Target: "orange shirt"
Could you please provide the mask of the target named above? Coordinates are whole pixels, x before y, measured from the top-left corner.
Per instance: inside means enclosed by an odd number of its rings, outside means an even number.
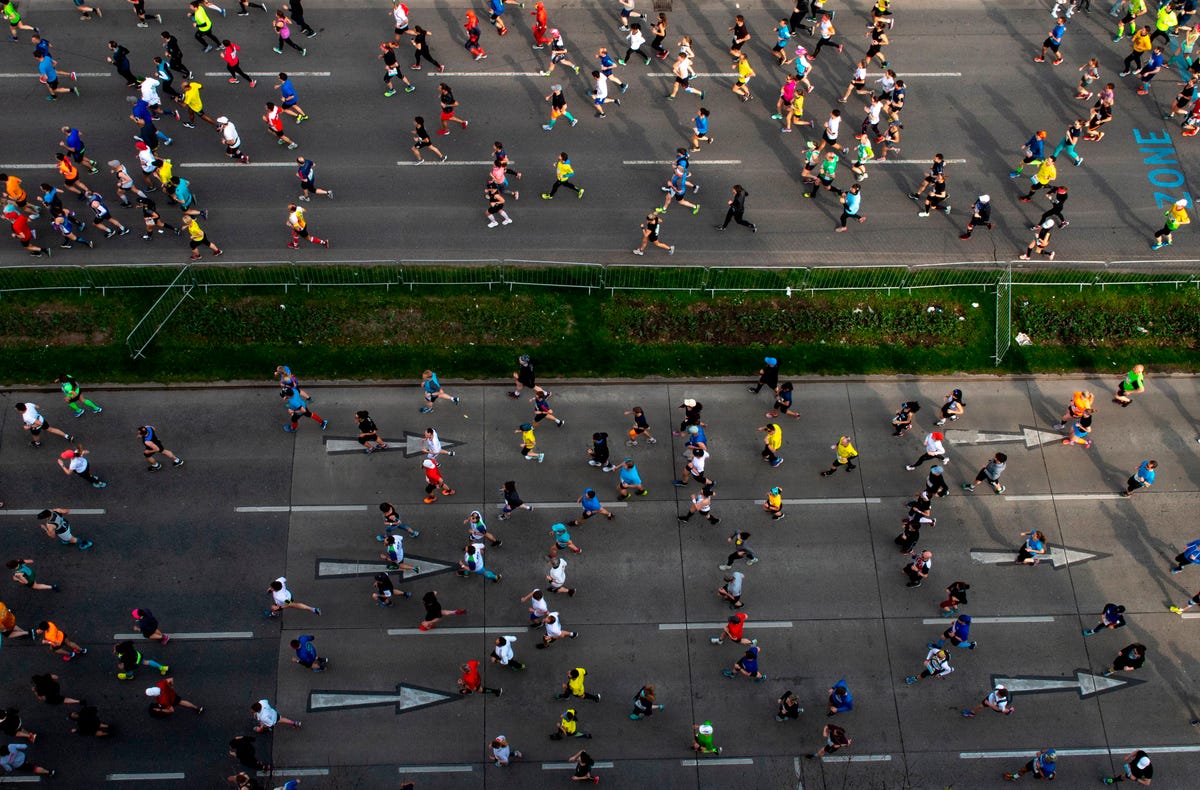
[[[69,160],[70,159],[65,157],[59,161],[58,168],[66,180],[71,180],[78,178],[79,174],[78,168]]]
[[[52,622],[47,622],[48,627],[43,635],[43,639],[49,643],[52,647],[59,647],[63,642],[65,638],[65,633]]]
[[[27,193],[23,190],[21,181],[18,177],[10,175],[7,179],[5,189],[9,197],[15,201],[19,202],[27,198]]]

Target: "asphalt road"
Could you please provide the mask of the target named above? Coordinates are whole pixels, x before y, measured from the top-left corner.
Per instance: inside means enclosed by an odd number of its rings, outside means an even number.
[[[450,161],[413,167],[408,131],[418,113],[437,126],[437,77],[429,67],[409,74],[418,91],[383,97],[378,44],[392,37],[387,3],[312,1],[305,13],[320,35],[306,41],[308,55],[272,53],[273,35],[263,16],[217,18],[215,31],[243,46],[242,66],[261,80],[256,88],[229,84],[218,53],[201,54],[180,8],[166,9],[164,27],[177,34],[213,117],[224,113],[239,126],[251,166],[229,162],[212,128],[182,129],[171,119],[161,126],[176,142],[166,150],[212,217],[203,225],[233,261],[458,260],[492,259],[742,265],[779,265],[983,262],[1014,259],[1032,236],[1025,226],[1039,217],[1045,202],[1017,203],[1026,182],[1006,178],[1028,136],[1045,128],[1050,147],[1087,105],[1072,98],[1079,66],[1094,54],[1102,62],[1102,79],[1119,82],[1115,117],[1103,142],[1082,144],[1083,166],[1061,163],[1059,182],[1070,186],[1069,228],[1054,232],[1057,261],[1187,261],[1197,259],[1195,234],[1184,227],[1172,248],[1150,253],[1151,234],[1160,226],[1163,205],[1188,194],[1195,147],[1160,117],[1175,97],[1175,74],[1161,73],[1148,96],[1137,96],[1135,81],[1115,77],[1129,44],[1111,42],[1112,19],[1100,10],[1072,19],[1062,48],[1067,62],[1058,67],[1031,61],[1052,22],[1046,4],[914,2],[900,6],[887,55],[909,88],[900,158],[872,165],[863,188],[865,222],[840,235],[833,232],[839,209],[829,192],[805,201],[798,181],[805,141],[819,136],[807,128],[786,136],[769,116],[785,73],[770,56],[773,22],[790,9],[786,3],[742,3],[754,38],[746,49],[756,73],[753,102],[743,103],[732,93],[726,29],[737,11],[727,2],[674,3],[667,43],[692,35],[715,140],[692,160],[700,215],[675,208],[667,213],[661,236],[678,250],[632,257],[644,212],[659,204],[673,151],[686,143],[699,100],[689,95],[668,103],[669,61],[617,68],[631,87],[604,120],[591,117],[586,75],[601,44],[622,55],[624,41],[607,9],[616,3],[549,3],[551,25],[559,27],[583,73],[540,76],[549,54],[530,50],[529,8],[509,7],[510,34],[500,39],[484,18],[485,60],[475,61],[463,47],[462,11],[458,4],[413,2],[411,19],[432,31],[431,45],[471,127],[434,140]],[[134,164],[126,87],[104,61],[110,37],[131,49],[135,72],[149,73],[159,48],[159,25],[137,30],[130,9],[114,8],[102,19],[81,22],[58,1],[26,3],[25,16],[50,36],[61,72],[78,71],[82,97],[45,102],[26,40],[0,51],[0,74],[9,106],[22,109],[6,130],[2,165],[23,177],[32,193],[53,171],[59,126],[81,127],[91,157]],[[286,129],[317,164],[318,185],[335,190],[336,198],[308,204],[310,229],[333,242],[332,249],[287,250],[286,205],[298,195],[291,152],[275,145],[259,119],[280,70],[290,71],[310,121]],[[806,115],[820,126],[834,105],[845,111],[843,139],[862,121],[862,103],[835,104],[865,47],[866,1],[840,3],[836,21],[847,50],[821,52]],[[98,242],[96,250],[56,250],[52,263],[179,262],[187,246],[170,237],[147,243],[132,235]],[[520,172],[520,200],[508,201],[514,225],[488,230],[482,192],[493,140],[502,140]],[[952,215],[921,218],[905,194],[919,183],[935,151],[947,157]],[[553,181],[553,162],[560,151],[569,153],[585,198],[537,199]],[[998,227],[965,243],[957,239],[975,195],[992,195]],[[738,227],[716,233],[734,182],[750,190],[746,216],[760,226],[757,235]],[[543,132],[550,84],[561,83],[580,124]],[[3,246],[0,263],[28,263],[16,244]],[[97,183],[115,206],[111,178],[105,172],[83,179]]]
[[[463,401],[418,415],[419,393],[408,381],[386,387],[309,386],[328,429],[306,420],[294,438],[280,430],[285,416],[274,388],[89,390],[105,411],[74,420],[53,392],[5,391],[0,438],[5,556],[34,557],[42,579],[62,584],[62,593],[32,592],[6,581],[3,599],[24,627],[51,618],[92,651],[71,665],[20,639],[3,645],[3,705],[17,708],[39,739],[30,756],[59,771],[63,786],[100,787],[124,779],[164,787],[215,787],[235,768],[224,744],[251,725],[249,703],[264,696],[304,727],[260,738],[260,754],[278,766],[273,785],[299,775],[307,787],[390,787],[407,778],[424,787],[529,787],[567,781],[562,763],[582,744],[600,761],[604,784],[672,787],[983,787],[1048,745],[1060,750],[1059,785],[1080,787],[1116,770],[1129,748],[1144,748],[1155,759],[1157,785],[1182,788],[1199,749],[1193,623],[1166,611],[1196,591],[1195,570],[1169,575],[1170,559],[1193,539],[1199,394],[1193,377],[1153,378],[1128,410],[1109,405],[1105,379],[817,381],[798,383],[800,421],[784,420],[783,466],[771,470],[759,458],[767,395],[751,396],[741,383],[550,385],[563,425],[537,428],[544,464],[520,460],[513,431],[531,409],[506,397],[502,384],[445,385]],[[934,551],[933,574],[922,588],[906,589],[894,537],[907,500],[924,483],[925,471],[907,472],[942,397],[953,386],[963,387],[968,413],[947,432],[949,497],[937,502],[919,547]],[[575,498],[591,485],[617,517],[570,529],[583,554],[568,554],[568,583],[580,592],[551,602],[578,637],[539,652],[519,597],[542,583],[550,524],[575,517]],[[168,664],[181,695],[207,707],[164,722],[147,717],[143,692],[159,675],[146,667],[128,684],[116,679],[111,640],[133,630],[128,611],[149,606],[175,638],[167,647],[143,642],[144,655]],[[715,595],[732,531],[747,530],[761,563],[744,568],[747,635],[760,639],[763,684],[721,677],[741,650],[708,642],[730,610]],[[689,396],[705,404],[719,524],[675,524],[691,490],[673,488],[683,446],[669,429]],[[376,505],[386,498],[421,535],[405,545],[421,574],[402,585],[415,599],[380,610],[369,597],[381,530]],[[906,687],[945,622],[936,612],[947,583],[968,580],[977,650],[952,650],[952,676]],[[11,402],[33,400],[90,448],[95,470],[110,486],[99,491],[60,474],[53,458],[67,443],[55,436],[30,449]],[[27,689],[31,673],[59,672],[67,694],[87,697],[118,730],[110,741],[81,741],[68,734],[64,711],[39,704]],[[500,584],[453,576],[470,510],[479,508],[504,545],[486,554]],[[634,457],[650,494],[615,503],[614,477],[587,465],[585,451],[595,430],[609,432],[615,458]],[[546,739],[566,703],[553,700],[566,671],[586,667],[588,688],[604,700],[574,704],[593,739],[582,743]],[[823,761],[803,758],[820,746],[826,688],[841,677],[855,693],[855,710],[836,719],[854,740],[850,749]],[[430,425],[457,454],[442,460],[455,494],[425,506],[419,454],[405,448]],[[1099,393],[1093,448],[1063,447],[1052,427],[1071,392],[1085,387]],[[89,553],[55,546],[42,536],[31,513],[47,505],[92,510],[72,518],[76,533],[97,542]],[[137,452],[135,427],[151,422],[187,464],[148,475]],[[369,408],[393,449],[367,457],[353,450],[352,412]],[[997,449],[1009,453],[1005,495],[959,489]],[[1002,677],[1015,689],[1015,716],[960,717]],[[268,582],[285,574],[296,598],[323,610],[264,618]],[[1041,528],[1058,559],[1030,569],[1011,564],[1022,531]],[[1147,666],[1108,685],[1096,675],[1131,641],[1148,645]],[[455,694],[459,662],[483,660],[487,685],[504,687],[502,698]],[[316,676],[291,663],[287,642],[299,633],[312,634],[330,669]],[[820,478],[839,433],[852,433],[861,456],[856,472]],[[419,597],[429,590],[468,612],[422,634]],[[722,758],[691,763],[690,725],[708,720],[715,724]],[[1159,460],[1159,484],[1127,501],[1116,496],[1131,471],[1146,457]],[[644,406],[659,443],[625,448],[626,408]],[[1108,601],[1126,605],[1127,628],[1090,637],[1080,635]],[[910,435],[894,439],[888,419],[898,402],[915,397],[926,405]],[[492,639],[516,634],[521,674],[486,665]],[[498,522],[498,487],[511,478],[535,510]],[[649,682],[667,708],[646,721],[629,721],[630,698]],[[526,757],[505,771],[487,762],[487,744],[500,732]],[[775,699],[790,688],[807,710],[797,722],[774,721]],[[787,519],[771,522],[759,504],[772,484],[783,487]]]

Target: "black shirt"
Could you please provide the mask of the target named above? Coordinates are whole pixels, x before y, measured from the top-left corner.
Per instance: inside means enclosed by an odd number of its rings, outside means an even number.
[[[744,212],[745,199],[748,193],[744,191],[736,191],[732,200],[731,209],[736,213],[740,213]],[[776,382],[778,375],[777,366],[767,369],[767,376],[773,369]]]
[[[377,427],[372,418],[367,417],[358,422],[358,429],[361,434],[373,434],[377,432]]]
[[[140,631],[144,637],[148,638],[158,630],[159,623],[150,610],[144,609],[138,609],[140,616],[137,624]]]

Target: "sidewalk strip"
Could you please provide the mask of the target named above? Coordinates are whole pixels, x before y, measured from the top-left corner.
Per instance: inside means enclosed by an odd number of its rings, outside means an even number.
[[[173,632],[168,635],[172,641],[177,640],[185,641],[192,640],[217,640],[240,639],[252,639],[255,635],[250,631],[232,631],[228,632],[201,632],[179,633]],[[112,636],[115,641],[134,640],[139,640],[143,638],[140,633],[117,633]]]
[[[16,510],[0,510],[0,516],[36,516],[43,509],[18,509]],[[79,509],[71,509],[71,515],[105,515],[106,509],[91,509],[81,508]]]
[[[1144,744],[1135,747],[1119,747],[1070,749],[1056,748],[1056,753],[1060,756],[1122,756],[1138,749],[1143,749],[1152,754],[1175,753],[1191,753],[1200,752],[1200,745],[1160,746],[1152,746]],[[965,752],[959,753],[959,759],[989,759],[1002,758],[1006,759],[1027,758],[1031,757],[1038,752],[1037,747],[1021,751],[1005,751]]]
[[[162,773],[118,773],[108,774],[105,778],[109,781],[152,781],[181,780],[186,778],[186,774],[182,772],[172,773],[160,772]]]
[[[996,617],[972,616],[972,624],[983,624],[1050,623],[1055,621],[1054,616],[1002,616]],[[927,618],[922,620],[922,624],[927,625],[948,624],[953,623],[954,618]]]
[[[694,630],[722,629],[727,624],[723,622],[704,622],[702,623],[663,623],[658,625],[658,630],[663,631]],[[748,625],[753,628],[793,628],[793,621],[748,621]]]
[[[427,765],[399,766],[398,771],[401,775],[410,774],[464,773],[475,771],[475,766],[468,764],[448,764],[446,765]]]
[[[754,761],[752,758],[718,758],[696,759],[685,759],[680,761],[681,767],[720,766],[753,765]]]
[[[572,762],[557,762],[553,763],[541,763],[542,770],[572,770],[576,767],[576,763]],[[614,767],[613,762],[597,762],[591,767],[599,769],[610,769]]]

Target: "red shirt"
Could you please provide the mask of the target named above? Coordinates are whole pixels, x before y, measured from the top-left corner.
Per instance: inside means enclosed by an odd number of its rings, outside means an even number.
[[[442,482],[442,476],[439,469],[436,465],[432,468],[425,467],[425,475],[428,482],[434,485],[440,485]]]
[[[237,66],[239,62],[239,57],[240,47],[234,43],[231,42],[229,46],[224,49],[222,56],[225,62],[230,66]]]
[[[179,699],[178,694],[174,691],[173,686],[168,680],[165,679],[158,682],[155,686],[160,690],[160,694],[156,699],[158,705],[162,707],[174,707]]]
[[[478,669],[479,664],[479,660],[472,660],[467,662],[467,669],[463,673],[462,678],[465,688],[475,691],[479,691],[482,687],[482,679]]]
[[[732,639],[741,641],[743,632],[744,625],[747,615],[743,613],[739,613],[734,616],[737,620],[736,624],[732,622],[727,624],[728,631]]]
[[[12,225],[13,231],[17,238],[23,242],[27,242],[32,240],[33,236],[27,215],[21,213],[13,220]]]

